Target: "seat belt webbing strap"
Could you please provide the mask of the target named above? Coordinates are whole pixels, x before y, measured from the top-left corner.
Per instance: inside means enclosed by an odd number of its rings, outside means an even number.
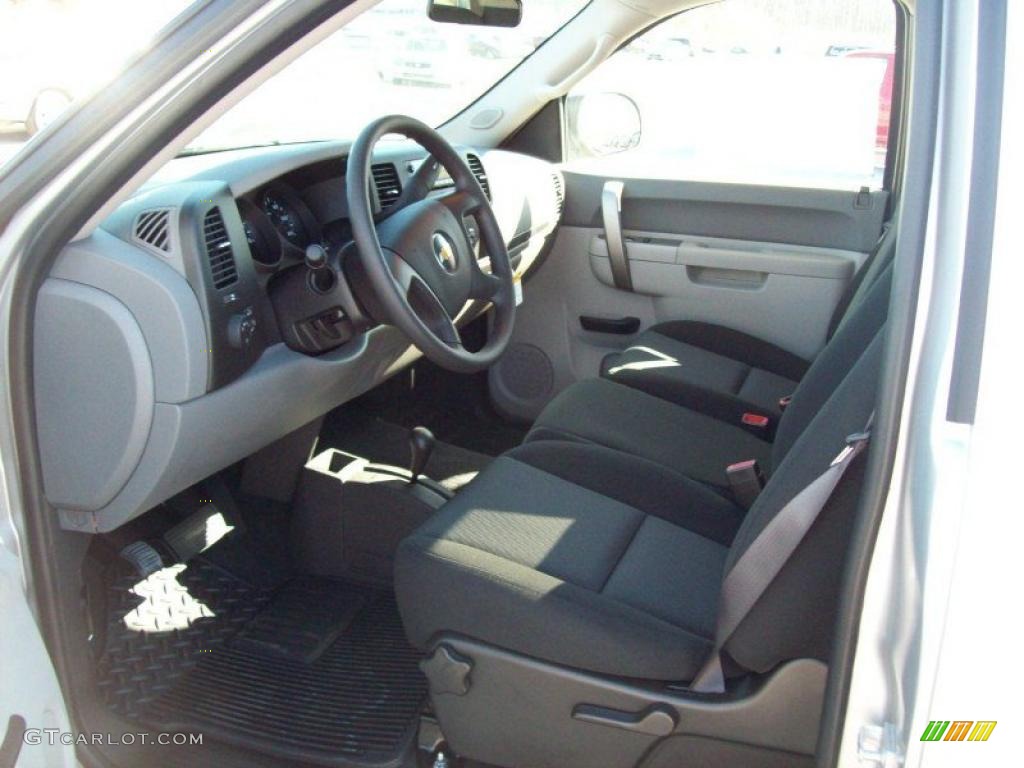
[[[714,644],[711,654],[690,686],[691,691],[721,693],[725,690],[721,653],[726,642],[746,617],[793,553],[831,497],[836,487],[854,459],[869,444],[870,432],[866,430],[847,437],[847,444],[826,470],[789,501],[755,538],[725,576],[720,594]]]

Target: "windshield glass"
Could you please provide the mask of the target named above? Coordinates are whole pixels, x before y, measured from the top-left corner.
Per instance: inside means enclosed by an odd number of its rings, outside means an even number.
[[[266,82],[227,113],[192,143],[187,151],[198,152],[246,146],[353,137],[373,118],[392,113],[408,114],[434,126],[443,123],[480,97],[578,12],[590,0],[525,0],[521,25],[511,29],[436,23],[427,18],[427,0],[382,0]]]

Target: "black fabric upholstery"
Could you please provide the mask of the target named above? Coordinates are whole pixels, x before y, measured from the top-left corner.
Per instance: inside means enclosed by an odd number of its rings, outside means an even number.
[[[797,385],[796,380],[676,339],[662,333],[660,325],[641,334],[625,351],[607,356],[602,363],[601,376],[740,427],[743,414],[750,412],[769,417],[770,422],[767,430],[747,428],[756,435],[769,438],[780,415],[779,399],[793,393]]]
[[[723,575],[764,527],[795,494],[820,474],[844,445],[846,435],[863,428],[873,408],[884,334],[881,330],[795,444],[743,521],[729,548],[713,516],[737,519],[737,511],[704,489],[646,461],[599,446],[553,441],[523,446],[497,459],[398,548],[394,584],[410,641],[425,650],[440,633],[456,633],[548,661],[603,674],[658,680],[691,680],[709,652]],[[767,671],[788,658],[828,656],[840,577],[863,470],[855,464],[798,549],[725,646],[730,669]]]
[[[719,325],[692,321],[677,321],[655,325],[640,334],[626,350],[606,356],[601,365],[600,376],[739,426],[744,413],[755,413],[769,418],[768,429],[743,427],[765,439],[772,440],[781,415],[779,399],[793,394],[810,368],[810,363],[775,345],[748,334]],[[877,283],[888,273],[895,251],[896,227],[890,226],[843,294],[830,322],[827,337],[830,341],[843,326],[860,318],[863,326],[864,304],[876,293]],[[884,319],[884,312],[873,320],[875,331]],[[836,372],[840,378],[850,369],[848,364]]]
[[[844,378],[886,321],[893,268],[885,268],[830,342],[817,357],[808,372],[794,388],[792,402],[781,417],[772,443],[702,412],[681,406],[633,388],[620,386],[606,379],[583,380],[561,392],[541,414],[526,439],[530,441],[553,437],[593,442],[648,459],[711,486],[728,495],[725,467],[737,461],[756,458],[768,475],[774,471]]]
[[[695,346],[729,359],[740,361],[751,367],[762,369],[787,379],[798,380],[807,372],[809,362],[780,347],[748,334],[716,324],[694,321],[671,321],[654,326],[657,332],[676,341]]]
[[[802,434],[886,322],[892,281],[892,267],[888,266],[878,278],[846,322],[842,323],[837,333],[817,357],[808,373],[799,384],[776,432],[770,470],[774,470],[785,457],[798,437]]]
[[[472,483],[401,544],[395,559],[395,588],[406,630],[413,644],[425,649],[440,631],[458,633],[539,658],[595,672],[648,679],[670,680],[691,678],[708,652],[727,547],[676,523],[597,492],[588,487],[600,478],[585,461],[611,462],[599,447],[554,442],[521,448],[497,459]],[[665,490],[693,491],[693,506],[716,503],[726,516],[736,514],[693,484],[687,486],[632,457],[621,455],[618,476],[662,477]],[[634,500],[647,510],[664,510],[676,521],[713,515],[711,509],[685,513],[685,497],[677,511],[641,492]],[[557,446],[582,469],[571,481],[538,467],[553,457]],[[571,473],[571,460],[558,459],[551,468],[565,476]]]
[[[603,378],[581,381],[558,395],[540,416],[523,445],[498,458],[399,547],[395,563],[396,594],[410,641],[425,650],[440,633],[460,634],[546,661],[602,674],[656,680],[691,680],[710,652],[723,576],[781,509],[823,471],[844,446],[847,435],[863,429],[873,409],[880,370],[892,273],[886,265],[853,302],[846,319],[810,368],[785,381],[795,384],[792,403],[781,416],[774,442],[763,441],[740,428],[662,397]],[[864,474],[864,454],[860,455],[794,553],[725,645],[726,675],[748,670],[768,671],[789,658],[828,658],[842,573]],[[673,350],[737,399],[763,397],[779,385],[779,358],[770,356],[773,367],[757,367],[688,342],[683,332],[669,338]],[[724,468],[730,463],[750,458],[759,460],[768,474],[767,484],[747,513],[729,501]],[[718,350],[743,348],[740,340],[726,333]]]
[[[841,325],[863,299],[879,277],[891,264],[895,254],[896,236],[896,224],[889,224],[884,230],[875,248],[845,290],[838,303],[829,324],[826,339],[831,339]]]
[[[555,398],[544,410],[527,436],[527,442],[551,438],[595,443],[641,457],[706,484],[725,490],[729,484],[724,470],[730,463],[755,458],[765,467],[770,463],[771,444],[739,428],[698,412],[605,379],[588,379],[572,385]]]
[[[669,522],[684,527],[725,546],[731,544],[746,511],[702,484],[645,459],[629,456],[603,446],[550,440],[539,440],[526,443],[508,454],[518,460]]]
[[[727,644],[726,653],[744,668],[765,672],[787,658],[812,657],[826,659],[831,642],[841,574],[863,475],[863,463],[865,454],[860,455],[801,544]],[[788,452],[744,520],[729,552],[727,567],[731,567],[761,531],[783,506],[823,471],[845,445],[846,436],[863,430],[874,408],[884,340],[884,328],[878,332],[847,375]]]

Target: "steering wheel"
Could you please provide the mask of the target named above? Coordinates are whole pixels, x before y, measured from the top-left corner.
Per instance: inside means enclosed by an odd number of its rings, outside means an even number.
[[[431,127],[411,117],[394,115],[379,118],[364,128],[350,151],[346,175],[346,190],[352,233],[365,275],[378,306],[378,320],[391,323],[403,331],[428,359],[443,367],[458,372],[473,372],[491,366],[505,349],[511,337],[515,311],[513,272],[504,240],[487,196],[459,153]],[[419,143],[450,174],[456,188],[442,197],[426,197],[432,185],[421,182],[437,168],[429,156],[415,174],[425,198],[407,203],[383,220],[376,223],[370,197],[373,148],[385,134],[400,134]],[[454,319],[470,299],[493,304],[494,318],[487,342],[480,351],[470,352],[463,344]],[[490,258],[491,274],[485,273],[477,262],[466,227],[471,218],[476,220],[485,252]]]

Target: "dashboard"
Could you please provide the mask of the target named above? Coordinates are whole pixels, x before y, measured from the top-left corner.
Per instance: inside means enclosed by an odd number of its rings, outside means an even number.
[[[36,323],[36,392],[45,490],[66,529],[107,532],[224,467],[234,463],[362,393],[414,362],[421,354],[396,327],[375,322],[355,324],[349,315],[359,314],[358,297],[310,317],[296,316],[287,288],[306,272],[306,248],[318,245],[338,260],[361,258],[352,243],[345,191],[347,143],[328,142],[247,149],[181,158],[171,163],[87,236],[68,244],[39,293]],[[519,278],[537,264],[557,227],[562,211],[562,177],[555,167],[541,160],[508,152],[461,149],[461,154],[489,197]],[[385,141],[374,151],[371,197],[376,218],[386,218],[426,153],[417,144]],[[462,324],[486,311],[488,306],[470,301],[456,320]],[[442,173],[430,195],[446,195],[452,183]],[[489,269],[489,261],[469,232],[482,268]]]

